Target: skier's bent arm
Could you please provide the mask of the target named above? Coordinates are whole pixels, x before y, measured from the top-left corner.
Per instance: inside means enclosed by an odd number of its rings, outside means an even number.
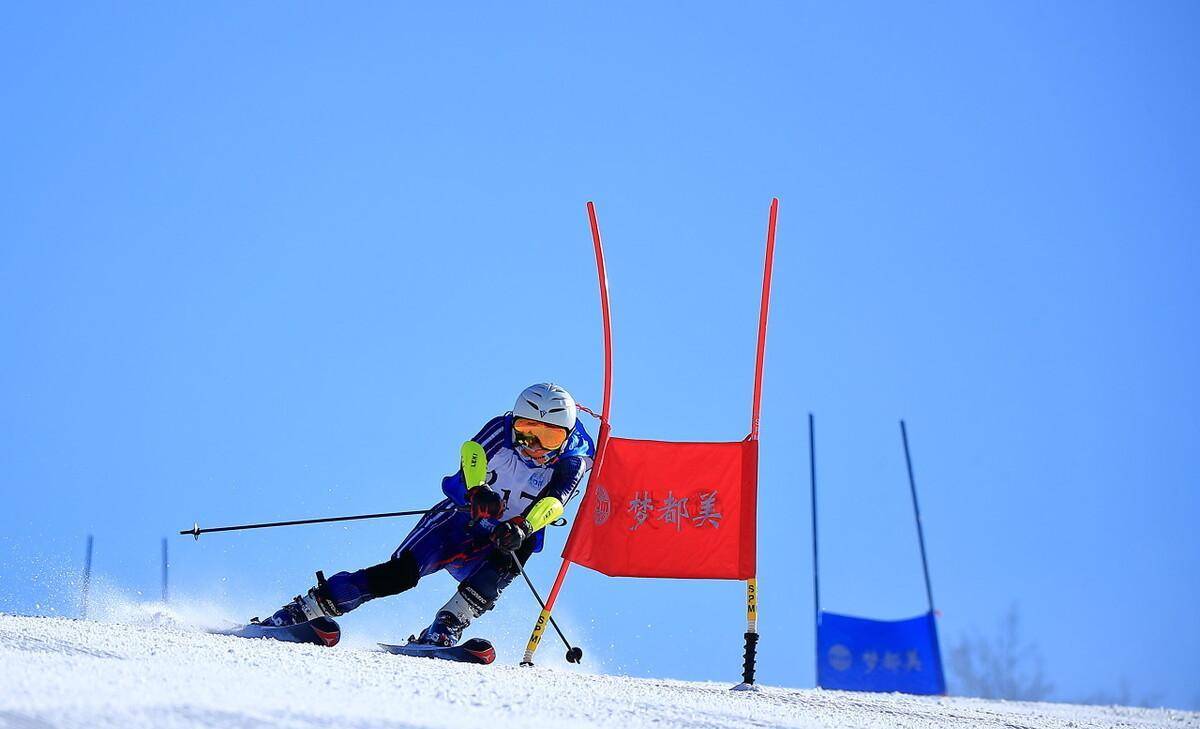
[[[553,496],[565,505],[575,494],[587,467],[585,458],[578,456],[565,456],[554,464],[552,477],[539,496]]]
[[[535,532],[554,522],[563,515],[566,503],[574,494],[585,471],[585,460],[576,456],[567,456],[558,461],[553,468],[553,474],[549,482],[531,506],[526,509],[523,515],[531,533]]]

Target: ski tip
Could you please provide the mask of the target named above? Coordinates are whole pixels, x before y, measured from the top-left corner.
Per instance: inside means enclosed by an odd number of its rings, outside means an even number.
[[[438,659],[485,665],[495,662],[496,656],[495,649],[489,641],[482,639],[471,639],[459,645],[442,647],[433,645],[409,643],[402,645],[379,643],[381,649],[390,653],[412,657]]]
[[[476,658],[478,662],[485,665],[490,664],[496,660],[496,653],[494,647],[489,641],[477,638],[473,638],[462,644],[463,650]]]
[[[336,622],[328,618],[321,617],[312,620],[309,624],[318,640],[326,647],[334,647],[340,640],[340,627]]]

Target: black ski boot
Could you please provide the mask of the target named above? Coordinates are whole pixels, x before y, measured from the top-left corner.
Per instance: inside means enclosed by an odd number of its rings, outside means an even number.
[[[420,636],[411,641],[416,644],[443,647],[450,647],[456,645],[461,638],[463,632],[469,623],[450,611],[442,610],[437,613],[432,624],[422,631]]]

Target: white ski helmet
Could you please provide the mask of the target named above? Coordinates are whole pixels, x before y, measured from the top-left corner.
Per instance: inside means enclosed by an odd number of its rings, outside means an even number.
[[[530,386],[521,392],[513,408],[513,416],[533,420],[564,428],[569,432],[573,429],[577,418],[577,406],[573,398],[564,388],[552,383],[539,383]]]

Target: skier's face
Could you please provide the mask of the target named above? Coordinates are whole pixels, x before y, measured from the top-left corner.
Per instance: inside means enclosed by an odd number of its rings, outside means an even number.
[[[514,418],[513,425],[516,441],[526,445],[535,445],[541,449],[552,450],[557,449],[562,446],[566,439],[568,431],[564,428],[525,418]]]
[[[523,456],[540,465],[545,464],[565,442],[567,433],[565,429],[525,418],[515,418],[513,426],[514,430],[514,441]]]
[[[543,448],[519,445],[518,448],[523,456],[534,463],[540,465],[544,465],[549,459],[553,452]]]

